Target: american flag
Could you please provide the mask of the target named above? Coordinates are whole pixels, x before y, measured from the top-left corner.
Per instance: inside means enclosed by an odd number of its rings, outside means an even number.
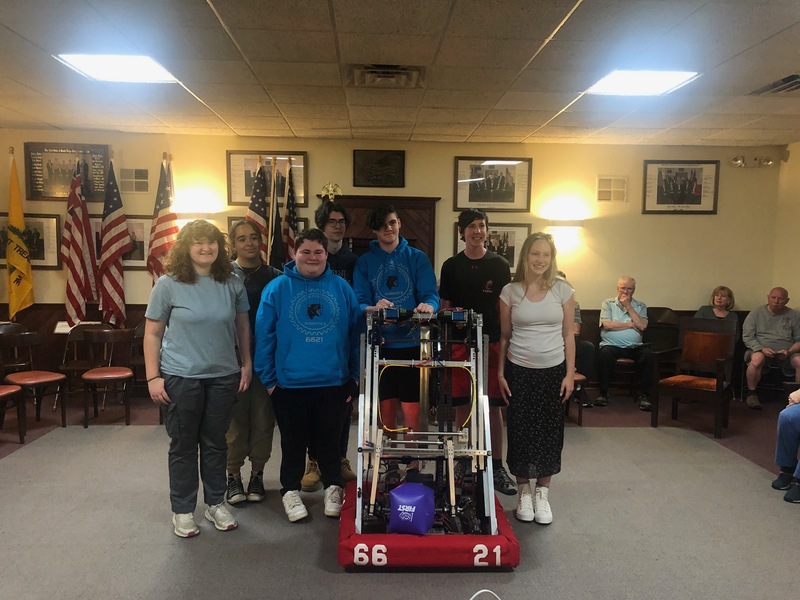
[[[66,303],[67,322],[72,327],[86,318],[86,300],[97,300],[96,285],[97,265],[93,234],[91,230],[88,211],[82,192],[82,180],[80,163],[78,163],[72,182],[67,204],[67,213],[64,233],[62,238],[61,253],[62,259],[67,266]]]
[[[260,165],[255,178],[253,187],[253,191],[246,215],[246,220],[253,222],[260,230],[262,237],[261,245],[262,261],[265,260],[268,254],[267,237],[267,202],[269,194],[268,186],[263,166]]]
[[[295,240],[298,229],[298,221],[296,209],[296,201],[294,189],[292,170],[291,165],[289,168],[285,219],[283,226],[282,236],[284,256],[288,259],[294,259]]]
[[[178,232],[177,218],[171,207],[173,194],[172,164],[162,161],[148,248],[147,268],[154,282],[164,273],[164,265],[167,253],[175,243]]]
[[[133,245],[127,226],[126,217],[112,163],[110,161],[107,184],[105,190],[105,199],[101,232],[100,263],[99,267],[100,283],[100,310],[102,314],[102,320],[119,327],[124,326],[126,316],[122,256],[132,249]]]

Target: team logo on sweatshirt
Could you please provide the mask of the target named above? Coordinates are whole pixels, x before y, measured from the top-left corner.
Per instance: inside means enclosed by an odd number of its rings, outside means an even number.
[[[322,336],[331,331],[337,324],[341,316],[338,298],[326,290],[316,288],[312,290],[297,294],[292,299],[289,312],[290,322],[297,331],[306,336]]]
[[[392,260],[388,260],[379,268],[373,281],[375,287],[376,297],[389,299],[397,305],[407,298],[411,296],[413,289],[411,278],[407,269],[406,265]]]

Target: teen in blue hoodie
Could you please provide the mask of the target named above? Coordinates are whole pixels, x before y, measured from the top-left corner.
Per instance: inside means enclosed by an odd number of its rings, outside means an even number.
[[[380,205],[370,210],[367,216],[367,224],[378,238],[370,243],[370,250],[358,258],[354,275],[354,287],[362,310],[369,311],[392,307],[409,309],[421,313],[435,313],[439,308],[439,298],[434,271],[428,257],[422,252],[408,245],[407,241],[399,235],[401,222],[393,205]],[[399,400],[403,410],[405,427],[411,430],[419,430],[419,369],[387,368],[380,380],[379,392],[383,425],[388,431],[396,430],[396,419]],[[385,327],[382,332],[384,343],[381,349],[383,358],[408,360],[419,359],[419,344],[418,329],[407,322]]]
[[[296,259],[284,266],[284,277],[275,278],[264,290],[256,317],[255,370],[270,393],[281,436],[282,459],[280,473],[284,508],[290,521],[296,521],[309,515],[299,495],[304,472],[306,451],[310,441],[314,440],[325,492],[324,511],[327,516],[340,517],[342,499],[339,441],[346,405],[356,397],[359,368],[359,318],[362,312],[354,293],[345,280],[331,272],[327,264],[327,240],[319,229],[301,232],[296,241]]]

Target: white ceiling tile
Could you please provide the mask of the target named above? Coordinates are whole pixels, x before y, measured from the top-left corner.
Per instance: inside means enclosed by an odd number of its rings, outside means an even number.
[[[403,122],[414,123],[417,113],[417,108],[388,107],[374,106],[355,106],[351,105],[349,108],[349,113],[351,121],[376,121]]]
[[[421,134],[413,134],[410,141],[435,142],[462,142],[466,141],[466,136],[438,134]]]
[[[318,63],[336,63],[336,49],[333,32],[305,32],[301,34],[293,30],[272,31],[241,29],[233,31],[234,38],[251,61]]]
[[[427,73],[425,88],[429,90],[478,90],[489,91],[500,90],[505,91],[514,81],[519,71],[512,69],[479,69],[456,67],[436,66]]]
[[[346,64],[383,64],[420,66],[430,64],[436,54],[438,43],[436,39],[426,38],[422,36],[342,33],[338,36],[339,47],[342,61]]]
[[[335,63],[310,63],[290,62],[286,63],[276,62],[255,61],[251,63],[256,77],[264,84],[332,86],[341,86],[342,82],[339,70],[339,66]]]
[[[333,5],[337,28],[341,33],[378,33],[386,35],[417,35],[434,36],[441,32],[447,21],[450,2],[427,0],[404,0],[400,2],[381,2],[377,10],[365,10],[364,0],[337,0]]]
[[[275,103],[280,104],[344,104],[345,98],[343,91],[340,87],[312,86],[290,86],[272,85],[268,89],[270,95]]]
[[[347,107],[343,105],[296,104],[279,104],[278,107],[282,114],[288,118],[301,118],[306,121],[310,121],[321,118],[330,119],[339,119],[348,120],[348,114]]]
[[[422,104],[424,107],[453,108],[484,108],[489,109],[495,105],[502,95],[500,92],[461,91],[445,90],[428,90],[425,95]]]

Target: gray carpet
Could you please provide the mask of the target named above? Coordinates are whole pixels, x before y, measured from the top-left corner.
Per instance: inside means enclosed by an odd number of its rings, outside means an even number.
[[[521,546],[521,565],[512,572],[344,572],[336,562],[338,522],[322,515],[322,493],[303,494],[312,517],[305,523],[291,524],[285,519],[277,490],[278,460],[269,461],[266,477],[269,495],[263,504],[233,509],[241,524],[238,531],[219,533],[196,511],[202,535],[185,541],[172,535],[167,489],[166,456],[167,438],[163,428],[154,426],[56,429],[0,461],[0,595],[4,598],[193,598],[344,598],[468,600],[479,590],[489,588],[503,600],[539,598],[554,599],[737,599],[793,597],[796,592],[797,532],[800,525],[800,506],[782,502],[782,493],[770,489],[772,474],[695,432],[672,428],[568,428],[563,473],[554,478],[551,497],[556,522],[548,528],[513,520],[514,497],[501,497]]]

